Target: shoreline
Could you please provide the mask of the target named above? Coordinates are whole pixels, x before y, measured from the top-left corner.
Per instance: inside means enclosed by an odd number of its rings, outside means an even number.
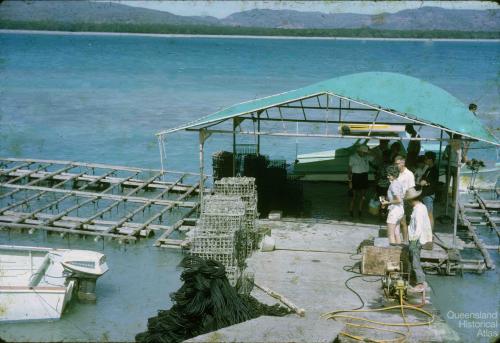
[[[148,37],[171,38],[213,38],[236,39],[279,39],[302,40],[339,40],[378,41],[419,41],[430,42],[434,41],[445,42],[500,42],[500,39],[482,39],[432,38],[389,38],[367,37],[320,37],[298,36],[276,36],[230,35],[179,34],[145,33],[110,32],[104,32],[82,31],[77,32],[71,31],[56,31],[34,30],[26,30],[0,29],[0,33],[13,34],[27,34],[50,35],[70,35],[93,36],[116,36],[120,37],[127,36]]]

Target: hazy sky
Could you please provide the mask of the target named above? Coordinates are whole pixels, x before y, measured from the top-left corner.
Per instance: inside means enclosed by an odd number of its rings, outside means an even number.
[[[302,11],[317,11],[327,13],[351,13],[374,14],[385,12],[393,13],[405,9],[417,8],[423,6],[433,6],[454,9],[500,9],[500,6],[493,2],[475,1],[359,1],[333,1],[329,0],[319,1],[207,1],[163,1],[155,0],[141,1],[116,0],[112,1],[126,5],[146,8],[164,11],[179,15],[189,16],[198,15],[213,16],[219,18],[223,18],[233,13],[259,8],[260,9],[288,9]]]

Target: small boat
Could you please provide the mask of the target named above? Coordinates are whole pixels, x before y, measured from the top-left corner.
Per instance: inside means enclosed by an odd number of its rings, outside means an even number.
[[[299,176],[301,180],[308,181],[347,181],[347,173],[350,156],[355,153],[355,152],[360,143],[359,140],[350,147],[333,150],[322,151],[298,155],[292,171],[293,175]],[[375,175],[371,172],[368,177],[373,180]]]
[[[87,301],[96,301],[95,286],[96,280],[108,270],[105,255],[92,251],[4,245],[0,245],[0,322],[26,321],[37,320],[55,320],[60,318],[66,306],[72,299],[75,292],[80,300]]]
[[[361,143],[357,142],[351,146],[335,150],[322,151],[311,153],[298,155],[295,163],[290,170],[293,175],[304,181],[347,181],[347,174],[349,159],[350,155],[354,154],[357,146]],[[500,163],[497,163],[493,166],[478,170],[476,177],[471,170],[466,167],[461,168],[460,177],[459,189],[464,191],[473,186],[477,189],[493,189],[498,186],[500,174]],[[433,151],[437,153],[439,150],[439,144],[431,144],[423,143],[421,149],[421,155],[427,151]],[[446,162],[443,160],[440,170],[440,181],[445,183],[446,175]],[[372,168],[369,174],[369,180],[374,180],[376,176]],[[368,147],[377,146],[369,142]]]
[[[360,145],[367,145],[370,149],[378,145],[378,140],[360,139],[356,140],[354,144],[348,147],[334,150],[322,151],[298,155],[292,169],[292,174],[305,181],[347,181],[347,173],[350,156],[354,154]],[[405,132],[405,125],[377,124],[366,124],[346,123],[338,128],[341,134],[358,135],[383,134],[387,137],[398,137]],[[375,180],[374,172],[372,169],[369,174],[369,180]],[[404,150],[404,145],[400,148]]]

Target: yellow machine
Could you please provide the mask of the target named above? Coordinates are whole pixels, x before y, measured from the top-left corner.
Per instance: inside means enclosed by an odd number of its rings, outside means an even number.
[[[384,293],[388,298],[393,298],[398,299],[402,298],[406,300],[409,283],[409,273],[403,273],[403,262],[397,263],[390,261],[386,263],[384,276],[382,278],[382,282]]]

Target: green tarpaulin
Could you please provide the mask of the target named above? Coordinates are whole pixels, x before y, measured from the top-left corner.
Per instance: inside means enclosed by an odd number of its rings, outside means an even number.
[[[411,120],[419,121],[429,125],[437,126],[451,132],[459,133],[465,136],[497,145],[500,145],[495,136],[486,129],[479,119],[473,113],[469,111],[468,106],[441,88],[422,80],[402,74],[383,72],[367,72],[348,75],[327,80],[298,89],[234,105],[176,128],[160,132],[163,134],[194,127],[199,127],[246,114],[317,95],[328,94],[344,97],[364,104],[382,108],[401,115]]]

